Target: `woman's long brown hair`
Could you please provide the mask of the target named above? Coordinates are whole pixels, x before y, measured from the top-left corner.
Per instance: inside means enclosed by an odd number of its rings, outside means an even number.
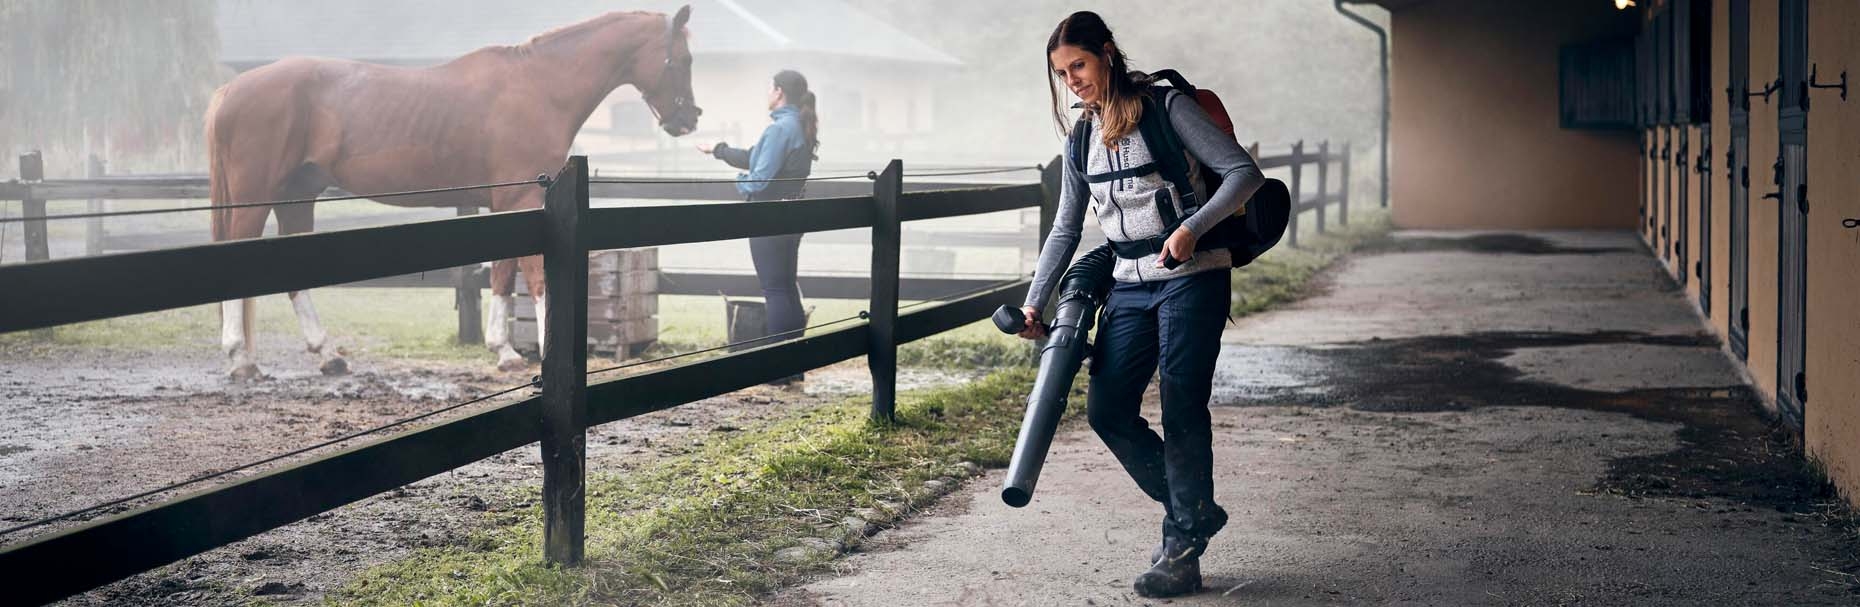
[[[1094,54],[1102,56],[1107,45],[1112,49],[1109,53],[1107,87],[1102,102],[1096,106],[1087,105],[1087,113],[1097,112],[1103,124],[1101,139],[1107,147],[1114,147],[1114,142],[1136,130],[1143,111],[1142,96],[1147,77],[1128,68],[1127,59],[1121,47],[1116,44],[1112,33],[1100,16],[1090,11],[1080,11],[1072,14],[1060,22],[1049,38],[1046,48],[1049,66],[1047,73],[1055,123],[1062,134],[1070,130],[1053,71],[1055,67],[1050,64],[1051,53],[1062,44],[1077,47]]]

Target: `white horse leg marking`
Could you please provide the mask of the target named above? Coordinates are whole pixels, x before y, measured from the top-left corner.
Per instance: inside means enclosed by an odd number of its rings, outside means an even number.
[[[498,360],[497,367],[504,371],[512,371],[524,369],[528,365],[509,343],[508,320],[514,311],[515,303],[514,295],[493,296],[487,317],[485,330],[487,347],[497,354]]]
[[[228,377],[237,380],[245,380],[257,377],[259,372],[251,356],[253,349],[251,330],[255,307],[252,298],[226,301],[221,303],[222,328],[222,349],[228,359]]]
[[[511,311],[514,307],[514,295],[506,295],[498,296],[494,295],[490,301],[489,312],[486,317],[484,329],[486,346],[496,352],[508,344],[508,319]]]
[[[222,330],[222,350],[229,358],[244,350],[243,319],[243,310],[242,299],[221,302]]]
[[[299,320],[307,345],[308,351],[312,353],[321,353],[327,339],[327,333],[320,324],[319,318],[311,302],[308,291],[290,291],[289,296]]]
[[[534,298],[538,339],[538,348],[539,356],[547,352],[546,348],[547,332],[547,317],[546,296],[540,295]]]
[[[348,373],[348,365],[338,350],[332,349],[326,352],[327,333],[322,327],[307,290],[301,290],[288,293],[304,334],[309,352],[320,355],[321,361],[319,369],[324,375],[342,375]]]

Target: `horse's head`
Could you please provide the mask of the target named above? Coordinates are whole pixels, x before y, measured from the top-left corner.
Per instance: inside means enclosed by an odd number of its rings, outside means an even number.
[[[691,11],[688,5],[680,9],[671,19],[665,34],[663,44],[651,45],[638,57],[634,72],[647,75],[635,84],[663,128],[671,136],[682,136],[695,130],[701,110],[695,103],[692,87],[692,56],[689,49],[686,26]]]

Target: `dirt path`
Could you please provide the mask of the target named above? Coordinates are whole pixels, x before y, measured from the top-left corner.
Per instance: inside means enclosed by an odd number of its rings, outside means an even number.
[[[1143,497],[1086,426],[1077,423],[1054,446],[1033,505],[1016,511],[999,503],[999,471],[947,498],[939,511],[887,534],[844,563],[846,573],[785,593],[774,602],[790,606],[1206,604],[1592,605],[1849,605],[1860,603],[1860,542],[1826,490],[1758,413],[1759,404],[1673,287],[1627,234],[1403,234],[1389,246],[1357,256],[1329,277],[1326,292],[1280,311],[1248,319],[1228,332],[1215,398],[1217,494],[1233,517],[1203,562],[1208,591],[1172,602],[1140,600],[1130,589],[1158,535],[1161,508]]]

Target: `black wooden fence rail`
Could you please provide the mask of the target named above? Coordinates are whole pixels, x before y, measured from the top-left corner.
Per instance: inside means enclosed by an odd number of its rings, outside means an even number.
[[[94,158],[87,179],[43,179],[43,164],[37,152],[19,157],[20,181],[0,182],[0,200],[24,200],[27,262],[49,260],[45,220],[30,220],[45,217],[47,200],[202,200],[208,198],[208,177],[200,175],[105,176]],[[1298,247],[1300,215],[1315,210],[1317,233],[1326,232],[1328,205],[1337,203],[1338,223],[1347,224],[1351,152],[1347,142],[1340,153],[1329,151],[1328,142],[1319,143],[1317,153],[1307,152],[1303,140],[1294,143],[1287,154],[1261,156],[1258,142],[1250,147],[1262,169],[1290,169],[1289,188],[1299,206],[1289,226],[1288,244]],[[453,288],[457,293],[460,343],[482,343],[478,305],[480,290],[489,286],[483,270],[475,268],[453,268],[377,277],[362,281],[323,283],[327,286],[402,288],[409,287]],[[591,179],[587,192],[591,199],[741,200],[732,183],[672,178],[627,178],[621,179]],[[753,295],[760,292],[753,275],[732,273],[679,272],[662,274],[661,293],[676,295]],[[901,299],[924,299],[938,294],[979,287],[995,282],[993,278],[901,278]],[[863,297],[871,285],[865,277],[801,276],[802,290],[814,297],[833,298]],[[173,247],[166,234],[143,235],[138,238],[105,238],[100,232],[101,222],[91,221],[88,237],[90,254],[99,254],[106,243],[121,242],[147,249]],[[857,198],[870,194],[871,185],[862,179],[810,182],[809,195],[821,198]],[[960,190],[976,184],[906,180],[902,191],[912,193]],[[1305,172],[1311,164],[1317,164],[1316,194],[1307,198]],[[993,235],[956,236],[962,242],[977,245],[995,244]],[[1340,172],[1336,190],[1329,189],[1331,164]],[[325,196],[350,196],[348,192],[332,189]],[[345,223],[343,218],[323,222],[327,226]],[[1042,237],[1051,224],[1042,223]],[[471,207],[461,207],[460,214],[467,214]],[[931,169],[930,176],[942,175]],[[102,206],[93,204],[92,213]]]
[[[100,213],[106,200],[204,200],[210,197],[208,176],[193,174],[140,175],[106,175],[98,158],[90,158],[86,179],[43,179],[43,163],[38,152],[19,157],[20,180],[0,183],[0,201],[23,200],[26,262],[49,260],[46,201],[54,200],[91,200],[87,214]],[[462,268],[383,277],[356,282],[325,285],[331,287],[393,288],[426,287],[455,289],[458,314],[458,342],[466,344],[483,344],[479,306],[481,290],[490,286],[482,268]],[[742,198],[732,182],[678,178],[629,177],[622,179],[590,179],[590,199],[661,199],[695,201],[736,201]],[[760,294],[757,280],[749,274],[662,272],[661,293],[675,295]],[[87,219],[86,254],[96,256],[108,249],[153,250],[194,244],[182,233],[158,233],[107,237],[101,217]],[[868,287],[866,279],[822,276],[801,276],[802,291],[816,298],[864,298]],[[902,278],[902,299],[917,299],[993,283],[991,278]],[[826,198],[870,195],[872,185],[864,175],[848,174],[808,184],[809,195]],[[977,184],[915,179],[905,181],[904,192],[914,192],[971,188]],[[318,221],[322,229],[363,227],[370,218],[339,217]],[[926,177],[937,178],[972,173],[973,170],[924,169]],[[325,197],[346,197],[354,194],[333,187],[321,194]],[[461,206],[459,215],[476,214],[476,207]]]
[[[0,571],[21,582],[9,589],[9,600],[33,605],[56,600],[223,545],[527,444],[544,443],[545,554],[553,562],[572,564],[580,560],[586,428],[685,404],[860,356],[869,357],[876,387],[872,415],[887,419],[893,410],[896,346],[986,318],[998,305],[1020,302],[1028,283],[1019,281],[899,314],[898,253],[900,222],[1054,205],[1057,163],[1047,165],[1041,184],[904,192],[901,162],[895,160],[863,194],[774,203],[588,208],[591,186],[584,157],[574,157],[556,178],[544,208],[392,225],[0,266],[0,283],[22,287],[0,290],[0,332],[25,330],[451,267],[539,253],[545,254],[550,293],[573,293],[586,284],[586,252],[845,228],[874,230],[870,320],[826,332],[685,365],[588,383],[585,352],[572,337],[575,325],[585,323],[586,297],[549,297],[551,333],[570,338],[549,340],[540,395],[486,408],[398,435],[381,438],[235,481],[0,548]]]
[[[545,357],[541,394],[464,415],[49,534],[0,549],[0,569],[16,580],[9,598],[29,605],[51,602],[532,443],[543,443],[546,557],[571,565],[581,559],[586,428],[674,407],[865,355],[874,376],[873,417],[886,420],[895,408],[896,346],[987,318],[996,306],[1020,302],[1028,282],[1018,281],[899,314],[900,223],[1041,206],[1041,240],[1052,224],[1060,176],[1057,158],[1043,167],[1039,184],[984,186],[905,183],[902,162],[894,159],[872,183],[846,181],[809,184],[812,199],[774,203],[588,208],[589,198],[736,199],[731,185],[630,179],[625,183],[590,182],[585,157],[576,156],[558,174],[543,209],[473,215],[410,223],[57,260],[0,265],[0,297],[0,334],[365,280],[444,270],[499,259],[545,254],[550,293],[586,293],[586,252],[853,228],[873,230],[868,321],[703,361],[588,383],[584,346],[586,296],[548,298],[551,338]],[[25,207],[43,217],[44,199],[205,198],[203,179],[191,177],[164,178],[0,183],[0,200],[39,201]],[[1300,141],[1287,156],[1258,157],[1263,169],[1290,167],[1294,201],[1292,246],[1299,214],[1316,210],[1322,232],[1327,205],[1339,203],[1339,222],[1347,222],[1349,151],[1306,153]],[[1316,196],[1302,196],[1304,165],[1318,164]],[[1328,164],[1342,164],[1341,188],[1328,189]]]

